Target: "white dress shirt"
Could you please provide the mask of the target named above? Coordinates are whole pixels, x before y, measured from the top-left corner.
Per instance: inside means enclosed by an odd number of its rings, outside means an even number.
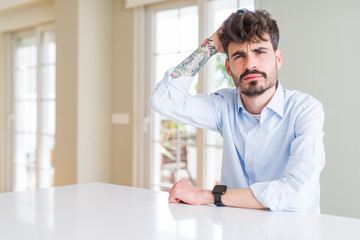
[[[150,100],[151,107],[169,119],[197,127],[219,132],[223,138],[223,157],[221,173],[221,183],[227,185],[229,189],[250,188],[257,199],[262,205],[273,211],[296,211],[319,212],[320,189],[319,182],[320,175],[325,163],[325,155],[323,141],[323,131],[324,115],[322,104],[310,95],[296,91],[290,91],[282,88],[280,82],[273,97],[261,113],[259,121],[252,115],[247,112],[242,102],[239,92],[236,88],[220,90],[210,95],[197,95],[193,96],[188,93],[193,77],[181,77],[174,79],[169,75],[174,71],[172,67],[166,73],[163,80],[158,83]]]

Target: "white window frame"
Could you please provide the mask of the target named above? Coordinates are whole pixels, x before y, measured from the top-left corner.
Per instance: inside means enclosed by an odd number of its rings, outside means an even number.
[[[147,12],[152,14],[147,15],[147,30],[150,31],[154,29],[152,26],[153,19],[153,14],[157,12],[177,8],[181,8],[191,6],[197,6],[199,11],[200,11],[199,7],[196,1],[188,0],[186,1],[177,1],[160,4],[158,4],[148,7]],[[203,156],[203,146],[204,130],[197,127],[196,138],[196,142],[195,146],[197,150],[196,173],[196,177],[195,182],[197,186],[202,186],[203,174],[203,168],[202,164]],[[147,81],[147,85],[145,86],[148,91],[147,96],[151,96],[151,94],[155,86],[152,84],[154,83],[153,62],[152,56],[154,55],[153,49],[154,43],[153,34],[149,31],[147,36],[152,36],[152,38],[149,38],[147,42],[147,54],[148,52],[147,62],[152,64],[146,64],[146,71],[151,80]],[[150,110],[150,108],[146,108],[148,109],[147,116],[149,116],[149,129],[148,134],[146,137],[146,147],[145,152],[149,158],[148,162],[151,164],[147,170],[151,175],[153,166],[151,166],[152,162],[153,151],[152,145],[152,141],[154,134],[153,122],[150,120],[154,119],[154,111]],[[198,87],[198,91],[203,93],[203,80],[199,74]],[[149,179],[154,179],[150,174]],[[201,18],[199,13],[199,24]],[[199,41],[197,45],[200,45]],[[179,62],[183,60],[179,60]]]
[[[7,38],[8,48],[7,58],[8,62],[7,67],[7,110],[7,134],[6,138],[8,143],[6,147],[7,150],[6,161],[5,191],[13,191],[14,186],[15,176],[13,167],[14,147],[14,107],[13,103],[14,99],[14,81],[13,77],[14,67],[14,62],[15,42],[17,38],[31,35],[35,36],[36,40],[37,52],[37,74],[36,78],[37,84],[37,92],[40,93],[41,87],[40,83],[41,79],[40,73],[41,69],[40,59],[41,53],[41,36],[42,32],[49,31],[55,31],[55,23],[48,23],[31,28],[23,30],[16,31],[8,34]],[[37,160],[39,157],[40,140],[41,134],[39,130],[41,122],[41,111],[37,111],[37,145],[36,152]],[[41,109],[41,97],[37,97],[37,109]],[[38,162],[36,171],[37,173],[37,189],[39,183],[38,179],[39,175],[39,164]]]
[[[150,141],[152,134],[152,130],[150,124],[150,120],[152,117],[152,113],[149,107],[143,104],[147,101],[153,90],[152,81],[149,76],[153,76],[152,69],[151,51],[153,43],[153,39],[146,39],[146,36],[152,36],[151,33],[152,28],[151,24],[153,16],[146,13],[175,8],[179,8],[198,4],[198,1],[190,0],[185,1],[174,1],[151,5],[147,9],[143,7],[135,9],[134,20],[135,26],[139,26],[136,30],[134,36],[135,41],[134,48],[134,110],[133,147],[133,185],[138,187],[151,188],[150,177],[150,162],[151,150]],[[196,184],[202,187],[202,166],[198,160],[197,169],[197,177]],[[204,149],[199,147],[203,141],[203,129],[197,129],[197,149]],[[197,151],[197,155],[198,159],[203,159],[202,155],[202,151]],[[202,75],[200,72],[199,77],[199,82],[203,82]],[[199,85],[199,91],[203,92],[203,86]],[[199,33],[199,39],[202,39],[204,34]],[[201,25],[201,18],[199,13],[199,28]],[[198,5],[200,13],[200,6]]]

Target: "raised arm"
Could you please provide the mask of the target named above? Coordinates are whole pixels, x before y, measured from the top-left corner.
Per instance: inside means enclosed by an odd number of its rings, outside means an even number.
[[[198,49],[193,52],[193,53],[177,66],[171,74],[171,78],[177,78],[183,76],[195,76],[204,65],[207,61],[210,58],[218,52],[224,52],[222,44],[218,36],[218,29],[212,36],[208,38],[202,43]]]
[[[157,84],[151,97],[149,102],[151,107],[165,117],[172,120],[182,123],[209,130],[218,131],[221,125],[221,111],[219,101],[222,102],[223,96],[212,94],[211,96],[201,95],[191,96],[189,93],[189,89],[194,76],[196,75],[209,58],[218,52],[224,52],[223,45],[218,36],[218,30],[201,44],[199,48],[188,57],[175,68],[171,68],[165,74],[163,80]]]

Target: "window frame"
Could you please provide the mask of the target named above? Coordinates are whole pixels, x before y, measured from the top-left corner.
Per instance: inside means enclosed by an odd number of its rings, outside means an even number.
[[[54,23],[45,23],[47,24],[40,25],[30,28],[18,30],[7,34],[8,55],[7,60],[8,60],[7,69],[7,87],[7,134],[6,138],[8,143],[6,147],[7,152],[6,159],[6,177],[5,175],[6,184],[5,191],[14,191],[16,174],[14,172],[14,160],[15,140],[14,136],[15,132],[14,125],[15,120],[14,105],[14,93],[15,89],[14,84],[14,75],[15,45],[16,47],[15,41],[19,38],[27,36],[34,36],[36,40],[37,53],[36,68],[36,78],[37,88],[36,86],[37,96],[36,105],[38,110],[37,113],[37,128],[36,137],[37,141],[36,146],[36,157],[37,161],[36,168],[36,188],[39,188],[39,160],[41,144],[41,117],[42,109],[41,105],[42,101],[40,93],[41,93],[41,34],[46,31],[52,31],[56,34]],[[54,100],[56,102],[56,96]],[[55,139],[56,131],[54,137]]]
[[[152,25],[155,12],[167,10],[177,8],[181,8],[191,6],[198,6],[199,29],[202,17],[200,14],[201,10],[198,1],[190,0],[184,1],[175,1],[157,4],[152,5],[146,8],[146,27],[147,31],[145,35],[150,36],[146,44],[146,62],[151,64],[145,64],[146,68],[145,71],[147,76],[151,76],[150,81],[146,81],[145,89],[147,89],[146,96],[150,97],[154,87],[154,82],[153,61],[152,57],[154,54],[153,48],[154,44],[154,34],[151,32],[155,29]],[[151,184],[150,179],[152,179],[151,173],[152,165],[152,158],[153,154],[152,150],[153,128],[153,124],[151,120],[154,119],[154,112],[150,108],[146,108],[145,111],[146,121],[148,125],[148,131],[144,134],[145,142],[145,159],[147,159],[148,165],[144,172],[148,172],[146,188],[152,188]],[[202,164],[203,158],[203,137],[204,139],[203,129],[197,128],[196,139],[197,158],[196,175],[197,176],[195,181],[197,186],[202,186],[203,174],[203,168]],[[200,83],[201,82],[205,82],[201,78],[202,77],[199,73],[199,92],[202,92],[203,88]],[[198,39],[201,39],[200,33],[199,31]]]

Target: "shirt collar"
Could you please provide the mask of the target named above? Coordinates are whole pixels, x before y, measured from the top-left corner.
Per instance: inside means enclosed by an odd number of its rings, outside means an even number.
[[[284,91],[279,81],[278,82],[278,86],[276,91],[269,103],[267,104],[266,108],[268,108],[272,110],[276,113],[282,118],[283,118],[284,106]]]
[[[283,117],[284,105],[284,91],[279,81],[278,82],[278,86],[273,96],[270,101],[266,106],[265,108],[269,108],[270,109],[276,113],[282,118]],[[239,113],[241,110],[246,111],[246,110],[241,99],[240,93],[238,90],[238,107]]]

